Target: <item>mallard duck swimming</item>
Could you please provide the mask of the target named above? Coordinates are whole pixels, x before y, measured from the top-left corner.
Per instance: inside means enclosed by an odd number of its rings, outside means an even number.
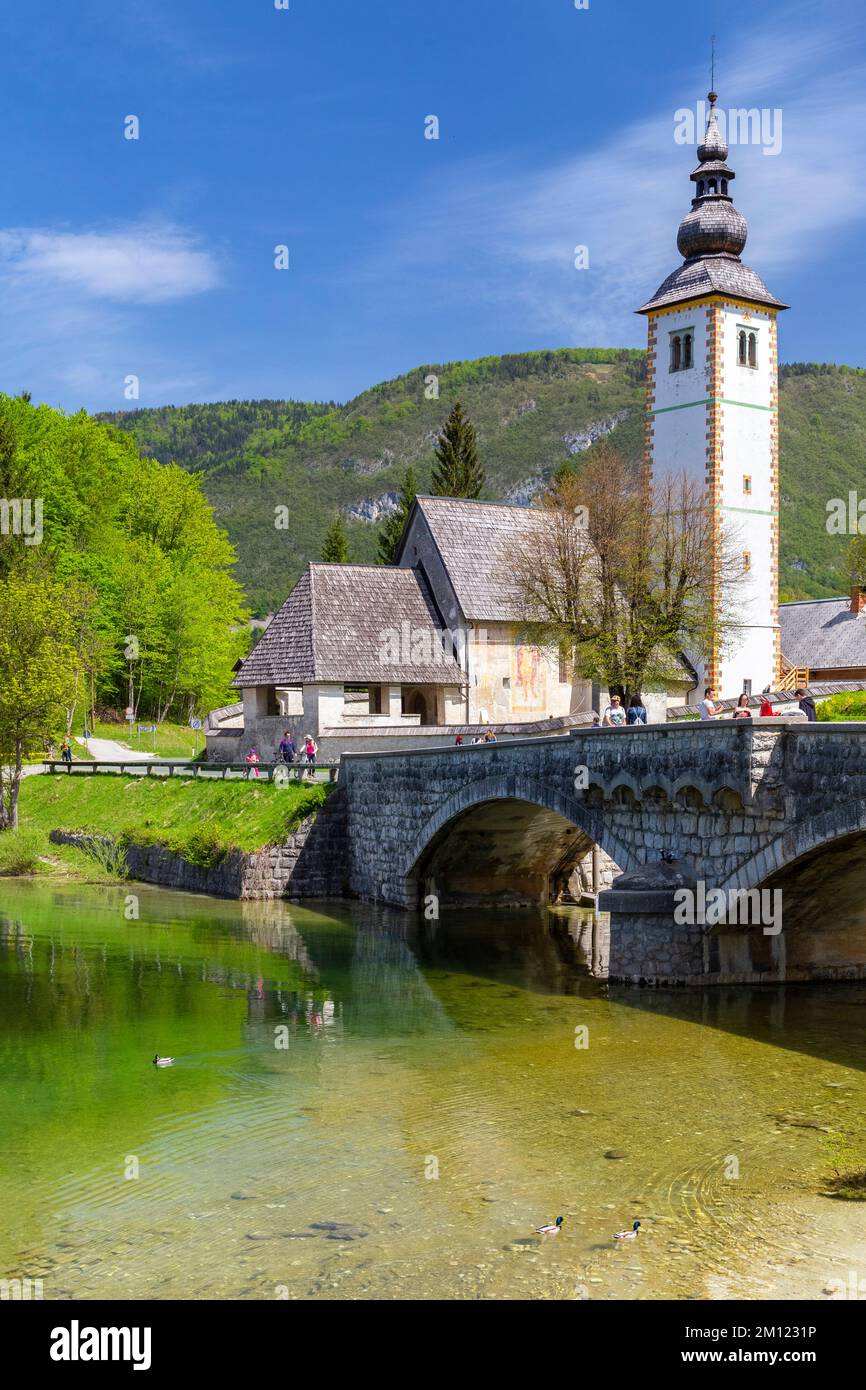
[[[173,1064],[174,1059],[171,1057],[161,1057],[157,1053],[153,1059],[153,1064],[158,1067],[168,1066]]]
[[[544,1234],[558,1234],[562,1225],[564,1217],[558,1216],[554,1223],[543,1225],[535,1228],[537,1233]]]
[[[630,1240],[636,1238],[641,1224],[640,1220],[634,1220],[632,1229],[619,1232],[612,1237],[617,1240]]]

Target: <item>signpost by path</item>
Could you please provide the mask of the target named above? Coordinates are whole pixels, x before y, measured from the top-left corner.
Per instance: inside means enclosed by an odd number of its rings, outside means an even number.
[[[153,736],[153,752],[156,753],[155,742],[155,736],[157,728],[156,724],[138,724],[137,729],[140,743],[140,735],[143,733],[151,733]]]
[[[199,717],[192,716],[189,721],[190,727],[195,733],[195,755],[197,758],[198,752],[198,739],[199,731],[202,726],[202,721]]]

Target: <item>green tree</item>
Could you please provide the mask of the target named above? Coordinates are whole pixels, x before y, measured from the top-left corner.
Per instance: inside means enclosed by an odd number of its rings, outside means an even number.
[[[408,465],[403,475],[397,509],[387,516],[379,534],[378,553],[378,563],[385,565],[394,565],[396,558],[397,550],[417,494],[418,483],[414,466]]]
[[[65,725],[65,711],[73,697],[79,658],[74,646],[73,622],[67,614],[63,588],[33,562],[12,572],[0,585],[0,829],[16,829],[18,824],[18,800],[24,760],[41,752]]]
[[[526,638],[567,658],[582,678],[602,682],[621,696],[643,693],[649,686],[668,684],[679,668],[679,653],[686,649],[726,651],[737,639],[743,573],[741,555],[724,530],[718,535],[702,488],[684,473],[663,476],[652,486],[609,444],[590,459],[581,474],[559,480],[534,509],[534,541],[514,546],[509,558],[525,616]]]
[[[436,461],[432,474],[431,489],[433,495],[446,497],[479,498],[484,485],[485,475],[479,460],[476,431],[470,420],[464,414],[460,401],[454,405],[438,438],[435,449]]]
[[[0,395],[0,497],[39,500],[42,523],[40,536],[0,535],[0,579],[38,563],[39,571],[62,585],[62,608],[71,619],[78,653],[77,680],[66,710],[70,721],[83,702],[121,707],[129,703],[143,716],[182,718],[228,702],[232,667],[247,645],[245,601],[232,573],[236,555],[224,532],[218,529],[200,477],[138,453],[134,441],[115,427],[99,423],[82,412],[68,417],[49,407]]]
[[[321,550],[321,561],[335,563],[349,563],[349,544],[345,523],[341,514],[337,513],[326,533]]]
[[[866,536],[858,535],[850,542],[846,559],[846,568],[849,581],[852,585],[866,586]]]

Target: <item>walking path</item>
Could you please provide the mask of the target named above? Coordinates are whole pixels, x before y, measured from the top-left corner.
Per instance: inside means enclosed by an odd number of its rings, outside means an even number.
[[[103,738],[89,737],[86,741],[79,736],[75,741],[85,747],[98,761],[122,761],[128,763],[149,761],[155,757],[153,753],[138,749],[130,749],[113,740]]]

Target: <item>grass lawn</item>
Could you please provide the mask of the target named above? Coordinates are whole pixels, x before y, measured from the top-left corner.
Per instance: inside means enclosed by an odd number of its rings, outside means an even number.
[[[216,863],[231,848],[249,852],[283,840],[303,819],[322,805],[330,789],[329,784],[256,785],[243,781],[161,780],[131,776],[104,775],[74,778],[44,775],[27,778],[22,785],[20,799],[20,831],[0,835],[0,873],[40,871],[39,856],[60,862],[72,871],[97,870],[87,877],[106,876],[80,849],[52,845],[47,838],[51,829],[80,830],[139,843],[161,842],[196,864]]]

